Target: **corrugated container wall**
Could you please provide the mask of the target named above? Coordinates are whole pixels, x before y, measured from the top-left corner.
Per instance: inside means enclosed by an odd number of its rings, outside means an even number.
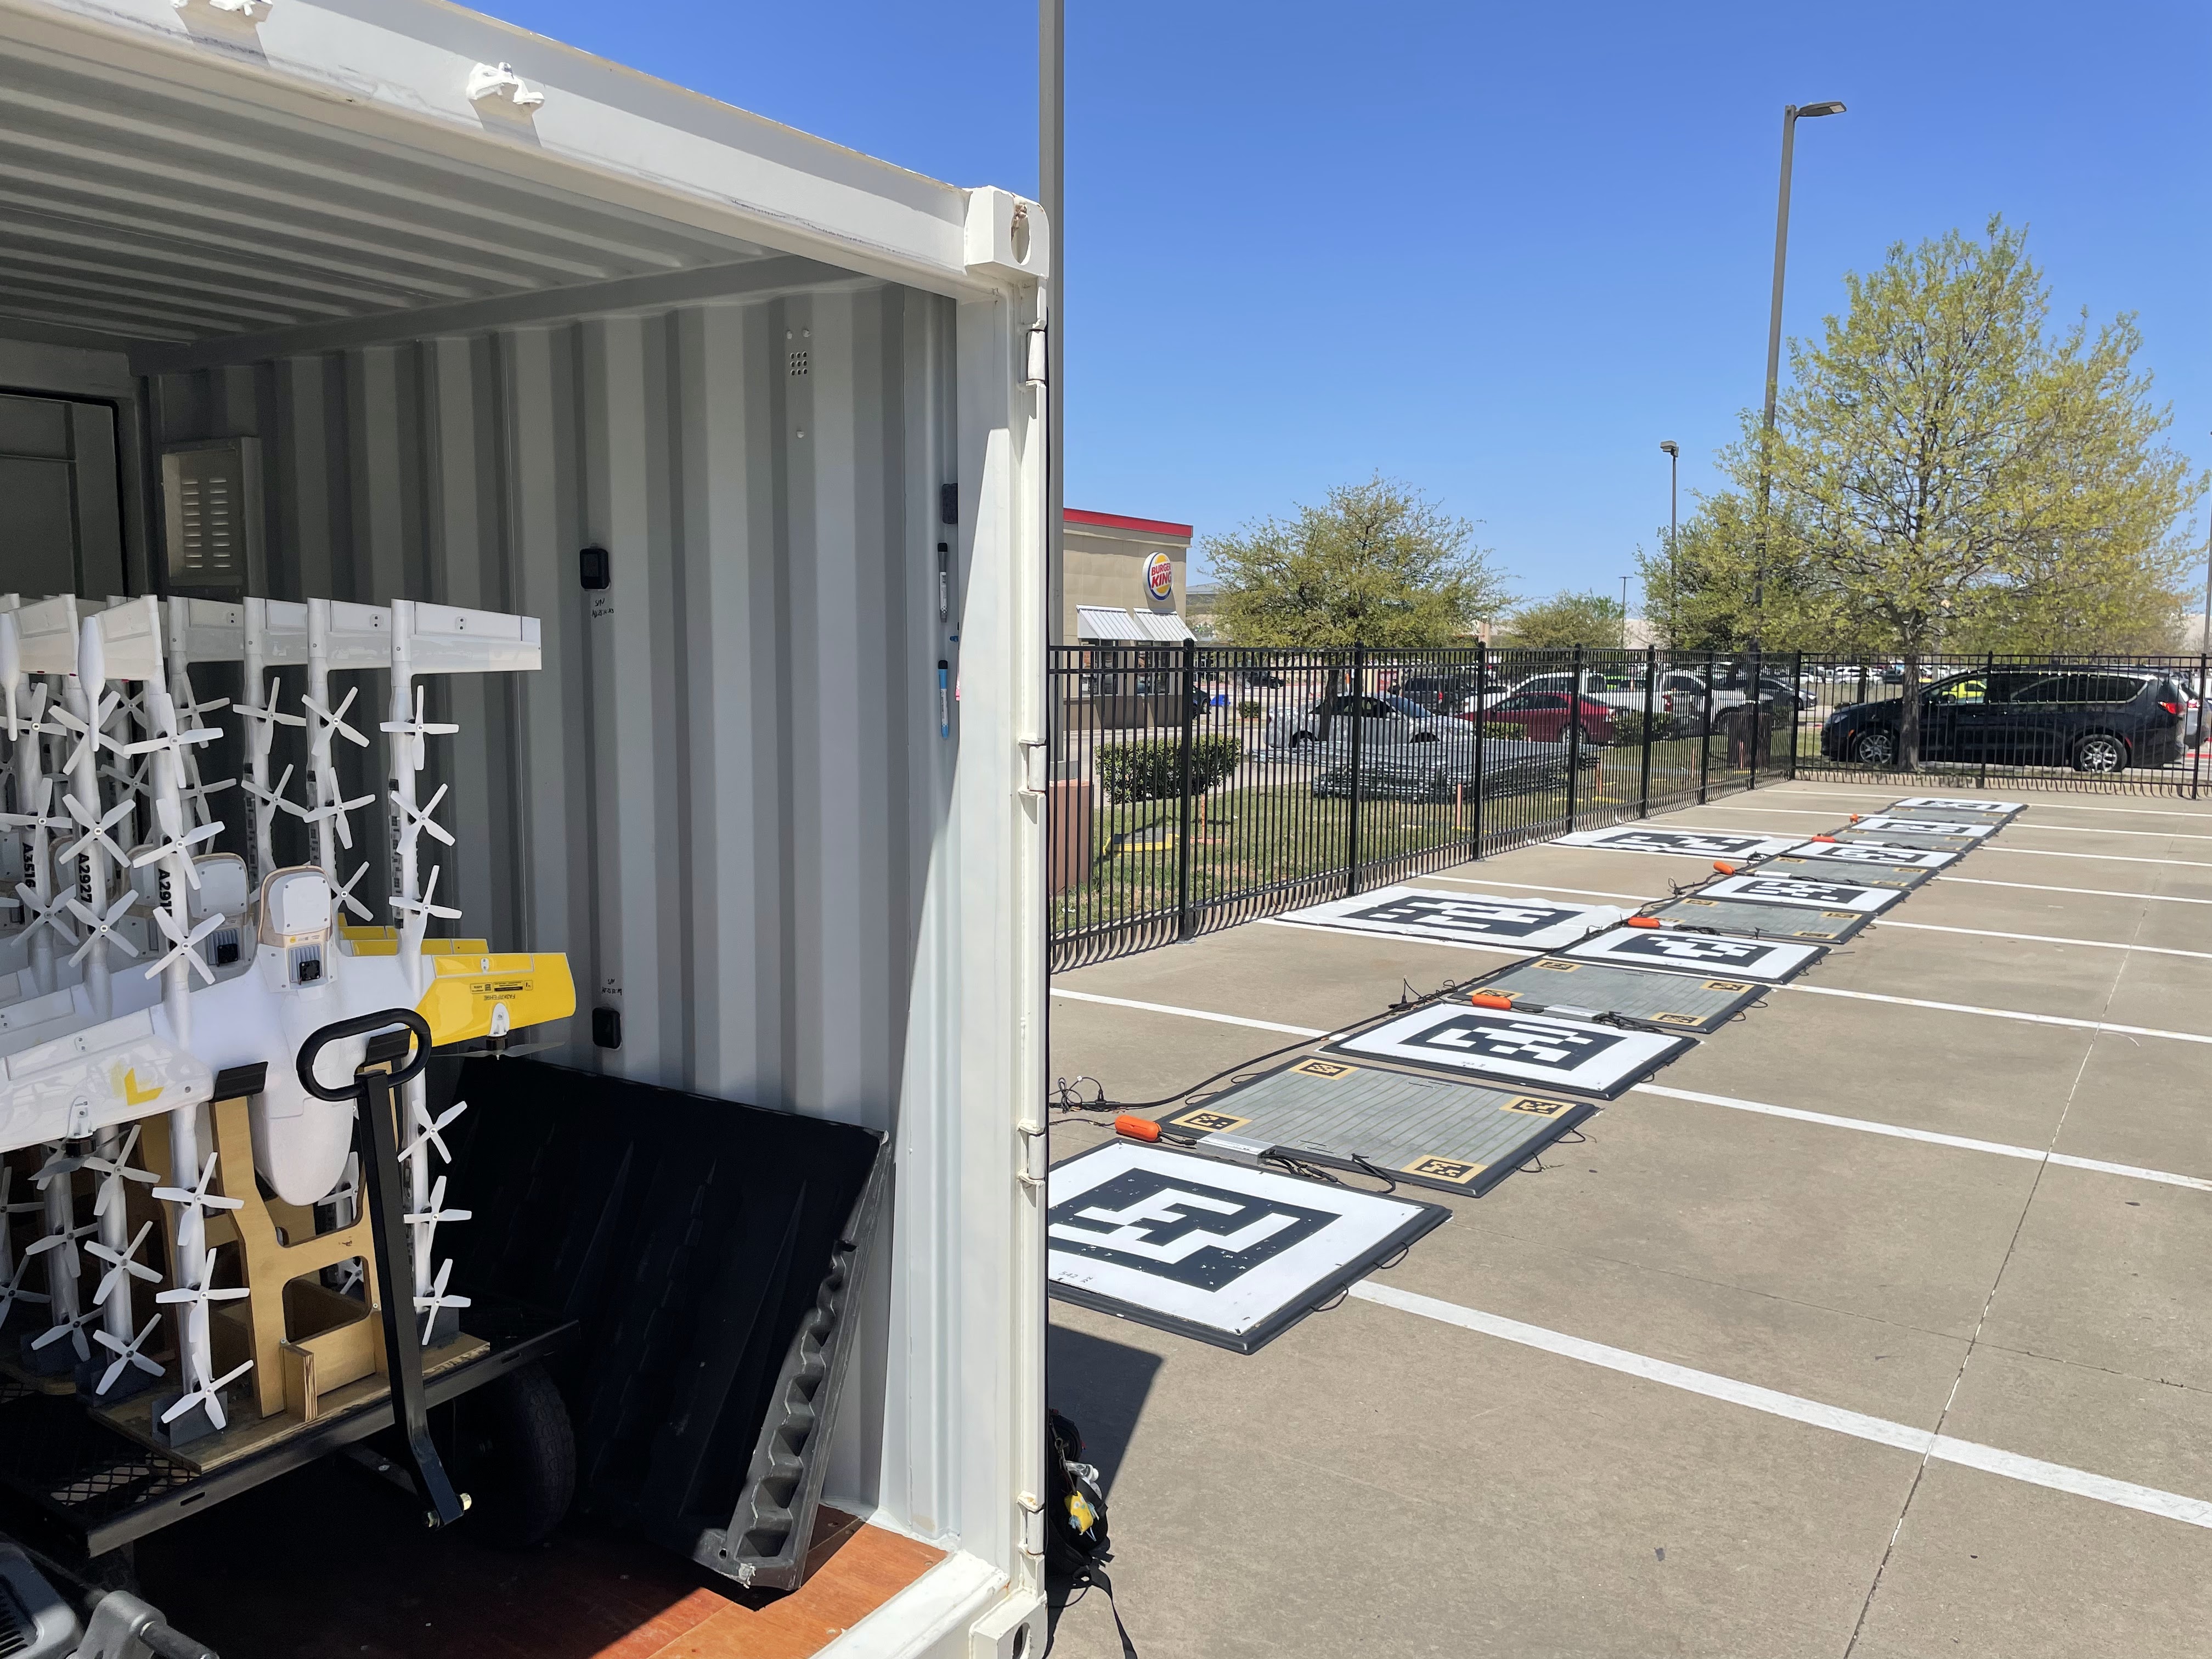
[[[942,1069],[941,1027],[914,1003],[930,855],[947,813],[955,746],[940,733],[935,554],[941,484],[954,483],[951,302],[884,283],[172,374],[151,385],[156,444],[251,435],[260,443],[266,593],[381,603],[397,596],[537,616],[544,625],[544,670],[525,678],[431,680],[432,714],[460,724],[424,789],[451,788],[440,897],[461,906],[468,934],[571,954],[580,1009],[554,1060],[726,1098],[825,1115],[889,1132],[908,1068]],[[874,1495],[881,1478],[869,1436],[843,1435],[831,1490]],[[886,1369],[880,1353],[855,1364],[850,1410],[880,1418]],[[340,750],[349,795],[375,792],[380,744]],[[365,840],[343,866],[369,860],[362,891],[386,892],[388,844]],[[354,722],[369,730],[388,696],[381,673],[362,672]],[[583,1008],[620,1011],[621,1047],[596,1047]],[[580,549],[609,550],[611,586],[581,587]],[[900,1173],[902,1221],[927,1200],[910,1159]],[[937,1509],[916,1492],[907,1520],[928,1533]]]

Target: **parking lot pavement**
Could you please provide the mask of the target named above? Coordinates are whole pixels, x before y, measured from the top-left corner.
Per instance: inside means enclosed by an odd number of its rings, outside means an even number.
[[[1121,1607],[1143,1654],[2023,1655],[2180,1651],[2212,1617],[2211,1192],[2160,1177],[2212,1182],[2212,1114],[2203,1109],[2212,1031],[2212,960],[2047,939],[2212,952],[2212,908],[2156,901],[2211,894],[2212,808],[2033,795],[2003,843],[2085,855],[2041,859],[1990,846],[1919,890],[1881,926],[1651,1079],[1481,1200],[1448,1200],[1453,1218],[1367,1285],[1395,1304],[1354,1297],[1243,1358],[1086,1310],[1054,1305],[1051,1397],[1106,1446]],[[1192,1012],[1324,1030],[1379,1012],[1397,995],[1504,966],[1509,956],[1256,923],[1059,977],[1053,1005],[1054,1072],[1094,1075],[1117,1101],[1152,1100],[1297,1037]],[[1544,845],[1416,880],[1437,890],[1662,896],[1709,872],[1701,860]],[[1666,822],[1809,833],[1905,791],[1784,786]],[[1060,1618],[1054,1652],[1077,1659],[1121,1652],[1097,1591]],[[1052,1140],[1061,1158],[1110,1133],[1097,1120],[1062,1119]],[[1971,1443],[1929,1456],[1914,1431]]]

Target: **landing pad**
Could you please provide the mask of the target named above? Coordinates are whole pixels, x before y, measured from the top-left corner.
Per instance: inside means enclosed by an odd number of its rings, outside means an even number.
[[[1949,817],[1969,814],[1992,818],[2008,817],[2026,810],[2027,803],[1934,797],[1905,798],[1893,804],[1890,812]]]
[[[1923,814],[1904,816],[1886,813],[1859,817],[1848,828],[1863,833],[1884,832],[1897,835],[1978,841],[1994,834],[2001,825],[1957,816],[1933,816]]]
[[[1869,831],[1855,825],[1843,828],[1834,832],[1840,844],[1881,845],[1922,850],[1947,852],[1955,857],[1979,846],[1978,839],[1956,836],[1944,836],[1888,830]]]
[[[1287,913],[1284,921],[1368,933],[1379,933],[1448,943],[1507,945],[1540,951],[1569,943],[1618,922],[1630,912],[1619,907],[1584,905],[1523,896],[1446,893],[1401,885],[1389,887]]]
[[[1868,860],[1826,860],[1805,857],[1801,851],[1761,862],[1755,867],[1757,874],[1820,882],[1839,875],[1854,884],[1908,891],[1933,878],[1932,870]]]
[[[1577,832],[1556,838],[1553,844],[1632,852],[1668,854],[1710,859],[1751,859],[1771,856],[1790,849],[1798,844],[1795,838],[1632,825],[1622,825],[1600,830]]]
[[[1896,887],[1850,881],[1775,874],[1763,869],[1759,872],[1726,877],[1707,884],[1698,890],[1698,897],[1814,908],[1821,910],[1848,910],[1875,915],[1905,896]]]
[[[1332,1046],[1329,1052],[1392,1060],[1518,1085],[1560,1090],[1610,1099],[1695,1045],[1694,1039],[1571,1019],[1443,1003],[1416,1010]]]
[[[1197,1150],[1207,1151],[1206,1137],[1225,1136],[1240,1144],[1265,1143],[1298,1160],[1350,1171],[1380,1171],[1395,1181],[1476,1195],[1486,1193],[1556,1138],[1596,1113],[1593,1105],[1318,1059],[1292,1062],[1161,1120],[1169,1130],[1199,1136]]]
[[[1862,841],[1810,841],[1790,849],[1789,858],[1935,871],[1954,862],[1959,855],[1955,851]]]
[[[1622,927],[1570,948],[1565,954],[1576,959],[1688,974],[1717,974],[1765,983],[1784,983],[1826,955],[1826,945],[1769,939],[1722,936],[1668,929]]]
[[[1449,1212],[1440,1206],[1323,1183],[1119,1139],[1054,1166],[1048,1178],[1048,1284],[1054,1297],[1249,1354],[1330,1296],[1442,1222]]]
[[[1855,910],[1818,908],[1747,900],[1713,899],[1687,896],[1662,906],[1650,914],[1683,926],[1832,945],[1842,943],[1863,929],[1870,919],[1866,914]]]
[[[1568,1018],[1586,1018],[1599,1012],[1684,1031],[1710,1033],[1759,1000],[1767,988],[1748,981],[1659,972],[1548,957],[1510,966],[1467,988],[1472,991],[1511,998],[1516,1006]]]

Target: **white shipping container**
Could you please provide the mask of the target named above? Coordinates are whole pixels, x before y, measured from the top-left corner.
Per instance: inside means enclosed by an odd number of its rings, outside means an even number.
[[[896,1146],[893,1216],[836,1428],[829,1498],[951,1552],[945,1562],[833,1645],[839,1655],[1041,1652],[1042,1138],[1024,1133],[1042,1098],[1042,641],[1045,638],[1043,392],[1029,380],[1047,234],[1034,204],[933,181],[435,0],[0,0],[0,390],[102,417],[74,453],[79,487],[102,441],[120,455],[118,513],[78,513],[74,546],[11,555],[0,589],[440,601],[541,619],[544,672],[441,683],[462,732],[441,775],[457,837],[441,886],[501,948],[568,952],[580,994],[562,1062],[888,1131]],[[231,518],[179,517],[185,489],[214,492]],[[590,1009],[619,1012],[621,1047],[593,1044]],[[939,617],[937,543],[951,544],[953,605]],[[608,586],[582,586],[585,549],[605,549]]]

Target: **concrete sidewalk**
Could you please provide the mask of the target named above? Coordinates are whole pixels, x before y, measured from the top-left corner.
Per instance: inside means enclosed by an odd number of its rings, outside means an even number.
[[[1116,1592],[1145,1659],[1253,1655],[2004,1656],[2185,1651],[2212,1621],[2212,1192],[2148,1175],[2212,1182],[2212,1115],[2204,1109],[2212,1006],[2212,811],[2182,801],[2022,794],[2031,809],[1847,947],[1650,1080],[1741,1107],[1632,1091],[1528,1172],[1470,1200],[1374,1284],[1789,1397],[1808,1409],[1796,1419],[1575,1357],[1355,1297],[1246,1358],[1055,1304],[1050,1397],[1082,1425],[1110,1482]],[[1195,1014],[1329,1030],[1512,960],[1493,952],[1255,923],[1060,976],[1055,990],[1159,1005],[1164,1012],[1054,996],[1054,1071],[1096,1076],[1117,1102],[1158,1099],[1298,1037]],[[1436,890],[1653,899],[1710,873],[1702,860],[1540,845],[1415,881]],[[1668,817],[1666,824],[1810,834],[1911,791],[1789,784]],[[1994,1448],[1993,1473],[1824,1425],[1821,1407]],[[1074,1659],[1121,1651],[1097,1591],[1060,1620],[1054,1652]],[[2160,1513],[2081,1494],[2094,1476],[2179,1496]],[[1097,1121],[1064,1118],[1053,1133],[1055,1159],[1106,1138]],[[2010,1154],[1878,1133],[1881,1126],[1996,1144]],[[1760,1105],[1861,1121],[1855,1128],[1749,1109]],[[2138,1176],[2045,1160],[2044,1153],[2143,1169]]]

